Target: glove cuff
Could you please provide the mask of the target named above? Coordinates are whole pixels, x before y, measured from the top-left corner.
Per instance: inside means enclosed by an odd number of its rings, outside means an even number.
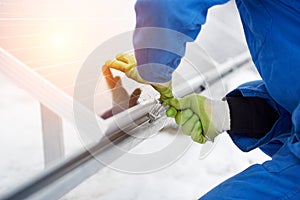
[[[217,132],[218,131],[220,133],[225,131],[230,130],[230,112],[228,102],[225,100],[215,100],[214,102],[213,100],[212,107],[213,115],[215,118],[217,124],[215,124],[218,128]]]
[[[133,68],[126,72],[127,77],[128,77],[140,83],[144,84],[148,84],[150,85],[156,90],[160,93],[160,100],[168,104],[168,102],[172,97],[173,99],[172,88],[172,82],[170,81],[163,83],[157,83],[149,82],[145,80],[140,76],[138,71],[136,67]]]
[[[231,130],[230,129],[230,112],[228,102],[225,100],[211,100],[207,99],[207,103],[210,104],[211,112],[211,121],[215,129],[215,135],[207,135],[208,139],[212,140],[219,134],[225,131]]]
[[[148,82],[142,78],[141,77],[138,72],[136,67],[134,67],[132,68],[125,73],[127,77],[136,81],[143,84],[149,84],[149,82]]]

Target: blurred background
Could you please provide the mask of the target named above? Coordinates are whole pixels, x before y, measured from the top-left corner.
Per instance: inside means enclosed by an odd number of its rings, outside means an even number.
[[[103,42],[115,35],[134,29],[135,23],[134,0],[91,0],[87,1],[79,0],[42,0],[38,1],[28,0],[0,0],[0,47],[16,57],[33,70],[69,95],[73,94],[73,87],[79,68],[90,53]],[[232,142],[226,133],[219,136],[213,151],[205,158],[199,158],[202,145],[194,143],[180,159],[169,167],[153,173],[138,175],[124,173],[106,168],[85,181],[61,199],[102,199],[107,200],[122,199],[196,199],[226,179],[255,163],[260,163],[269,158],[259,150],[246,153],[241,152]],[[44,170],[42,130],[40,104],[25,91],[16,85],[0,71],[0,196],[36,176]],[[215,7],[209,11],[208,21],[196,42],[204,48],[216,63],[223,63],[229,58],[239,54],[247,50],[238,15],[233,1],[225,5]],[[224,80],[223,85],[228,92],[243,82],[260,79],[252,65],[238,70]],[[73,125],[67,121],[63,119],[63,124],[66,158],[84,147]],[[176,128],[164,130],[171,136]],[[133,151],[143,150],[143,144]],[[106,96],[105,101],[110,102],[110,96]],[[102,104],[103,110],[110,109]]]

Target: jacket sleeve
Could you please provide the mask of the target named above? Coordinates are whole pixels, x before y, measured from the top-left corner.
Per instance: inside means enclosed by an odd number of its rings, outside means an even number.
[[[299,101],[298,105],[294,111],[293,110],[292,117],[293,128],[292,131],[292,137],[290,139],[288,144],[289,148],[294,155],[300,159],[300,124],[300,103]]]
[[[155,82],[166,82],[171,80],[172,76],[172,72],[176,69],[185,53],[186,42],[191,42],[195,40],[201,29],[201,25],[205,23],[207,12],[210,7],[227,2],[229,0],[137,0],[135,7],[136,13],[136,28],[134,32],[133,41],[137,63],[137,68],[141,77],[148,81]]]
[[[281,106],[272,98],[268,92],[264,81],[253,81],[243,84],[228,94],[227,93],[227,97],[234,97],[238,96],[247,97],[256,97],[260,98],[264,100],[277,112],[279,116],[270,130],[261,137],[257,138],[248,136],[242,131],[234,132],[229,135],[238,148],[246,152],[250,151],[258,147],[265,153],[270,156],[274,155],[290,138],[292,129],[292,125],[291,116],[289,112]],[[298,153],[300,149],[299,147]]]

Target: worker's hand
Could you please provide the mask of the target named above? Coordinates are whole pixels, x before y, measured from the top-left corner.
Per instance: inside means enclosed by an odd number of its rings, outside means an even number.
[[[213,141],[216,136],[221,133],[230,129],[230,120],[229,107],[227,101],[216,100],[212,100],[200,95],[196,94],[192,94],[181,98],[174,98],[170,100],[170,108],[166,111],[167,117],[174,117],[177,124],[182,126],[182,132],[187,135],[191,136],[193,140],[199,143],[204,143],[208,140]]]
[[[173,98],[172,89],[172,84],[170,80],[170,82],[162,83],[157,83],[149,82],[145,80],[141,77],[140,76],[136,67],[136,60],[134,55],[132,54],[121,54],[117,55],[115,60],[110,60],[106,61],[105,66],[116,69],[125,73],[127,77],[128,77],[140,83],[144,84],[148,84],[150,85],[160,93],[160,100],[168,105],[169,101],[169,100]]]
[[[140,96],[141,92],[141,88],[137,88],[131,93],[133,94],[129,95],[123,86],[119,76],[114,77],[110,69],[105,64],[102,69],[103,74],[106,80],[108,86],[112,93],[112,99],[114,108],[113,112],[115,112],[112,114],[116,114],[138,104],[138,100]]]

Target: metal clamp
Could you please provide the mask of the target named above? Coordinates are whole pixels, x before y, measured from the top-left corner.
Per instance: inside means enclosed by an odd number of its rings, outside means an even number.
[[[152,108],[148,114],[149,119],[149,123],[152,123],[163,116],[160,114],[167,109],[167,105],[164,103],[162,103],[158,100],[156,100],[156,102],[154,106]]]

